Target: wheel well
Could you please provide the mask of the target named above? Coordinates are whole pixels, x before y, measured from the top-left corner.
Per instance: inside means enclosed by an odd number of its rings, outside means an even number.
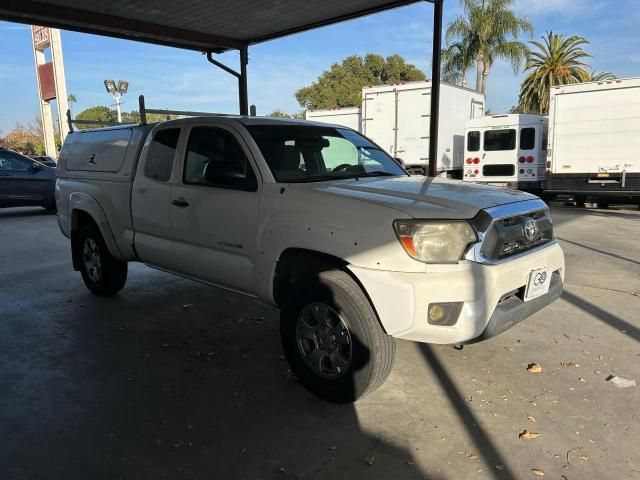
[[[91,215],[85,211],[81,210],[73,210],[72,215],[71,243],[73,267],[75,271],[80,271],[80,249],[78,243],[78,233],[82,226],[89,224],[91,224],[97,227],[97,224]]]
[[[292,248],[284,251],[279,258],[276,266],[273,285],[273,298],[279,306],[286,295],[296,283],[312,278],[320,272],[335,269],[342,269],[348,264],[344,260],[331,255],[316,251],[298,248]]]

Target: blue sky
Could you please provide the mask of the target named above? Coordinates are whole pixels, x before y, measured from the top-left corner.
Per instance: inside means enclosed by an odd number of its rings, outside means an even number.
[[[76,95],[78,102],[74,109],[76,113],[89,106],[111,104],[102,82],[107,78],[130,80],[129,92],[125,97],[124,110],[137,109],[137,96],[144,93],[149,107],[230,112],[237,112],[237,87],[233,78],[209,64],[201,53],[72,32],[62,31],[62,40],[68,92]],[[432,4],[420,3],[415,5],[250,47],[249,80],[250,102],[257,105],[259,114],[266,114],[278,108],[291,113],[301,110],[293,95],[297,89],[310,83],[332,64],[351,54],[377,53],[387,55],[398,53],[428,73],[430,67]],[[583,35],[592,42],[585,49],[594,56],[592,63],[594,69],[610,71],[620,77],[640,76],[640,11],[637,0],[516,0],[516,10],[533,22],[538,37],[548,30],[561,33]],[[39,114],[29,27],[0,21],[0,135],[7,133],[17,122],[28,123]],[[487,98],[488,107],[494,112],[504,111],[517,102],[518,89],[523,74],[515,75],[509,65],[498,61],[490,73]],[[444,26],[461,11],[459,0],[445,0]],[[220,59],[234,68],[237,64],[237,53],[225,53]]]

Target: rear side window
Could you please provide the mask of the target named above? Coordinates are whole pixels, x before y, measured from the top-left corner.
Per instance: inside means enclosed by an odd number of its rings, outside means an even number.
[[[531,150],[535,148],[535,128],[522,128],[520,135],[520,150]]]
[[[546,125],[544,128],[543,126],[542,139],[542,149],[543,151],[547,151],[548,135],[548,128]]]
[[[514,150],[516,145],[516,129],[504,129],[502,130],[490,130],[484,132],[484,151],[497,151]]]
[[[480,150],[480,131],[470,131],[467,135],[467,150],[470,152],[476,152]]]
[[[34,162],[27,158],[7,150],[0,149],[0,171],[27,171],[31,167]]]
[[[180,128],[167,129],[156,132],[149,148],[145,166],[144,175],[149,178],[160,181],[165,182],[170,178],[180,133]]]

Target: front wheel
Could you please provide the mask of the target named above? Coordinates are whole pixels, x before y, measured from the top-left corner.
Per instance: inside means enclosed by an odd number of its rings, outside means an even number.
[[[85,225],[79,230],[77,242],[78,254],[80,258],[80,270],[85,284],[90,291],[97,295],[113,295],[124,287],[128,272],[127,263],[114,258],[108,250],[100,232],[94,225]]]
[[[281,337],[285,354],[300,383],[317,396],[335,403],[350,403],[370,393],[383,384],[392,369],[395,356],[395,340],[384,332],[368,299],[360,287],[347,273],[337,270],[318,273],[317,277],[292,290],[284,303],[281,314]]]

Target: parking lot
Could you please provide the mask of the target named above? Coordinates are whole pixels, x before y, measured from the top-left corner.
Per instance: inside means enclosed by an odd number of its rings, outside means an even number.
[[[400,341],[395,369],[384,387],[354,405],[331,405],[315,398],[296,383],[283,358],[278,335],[277,310],[252,300],[131,263],[126,289],[113,298],[92,297],[71,265],[69,244],[57,228],[55,217],[37,209],[0,209],[0,437],[0,478],[188,478],[310,479],[333,478],[418,478],[441,479],[480,478],[640,478],[638,387],[618,388],[608,378],[611,374],[640,382],[640,210],[618,208],[605,210],[553,207],[556,232],[566,254],[567,272],[564,298],[495,339],[456,350],[450,346],[432,346]],[[526,371],[533,362],[543,367],[539,374]]]

